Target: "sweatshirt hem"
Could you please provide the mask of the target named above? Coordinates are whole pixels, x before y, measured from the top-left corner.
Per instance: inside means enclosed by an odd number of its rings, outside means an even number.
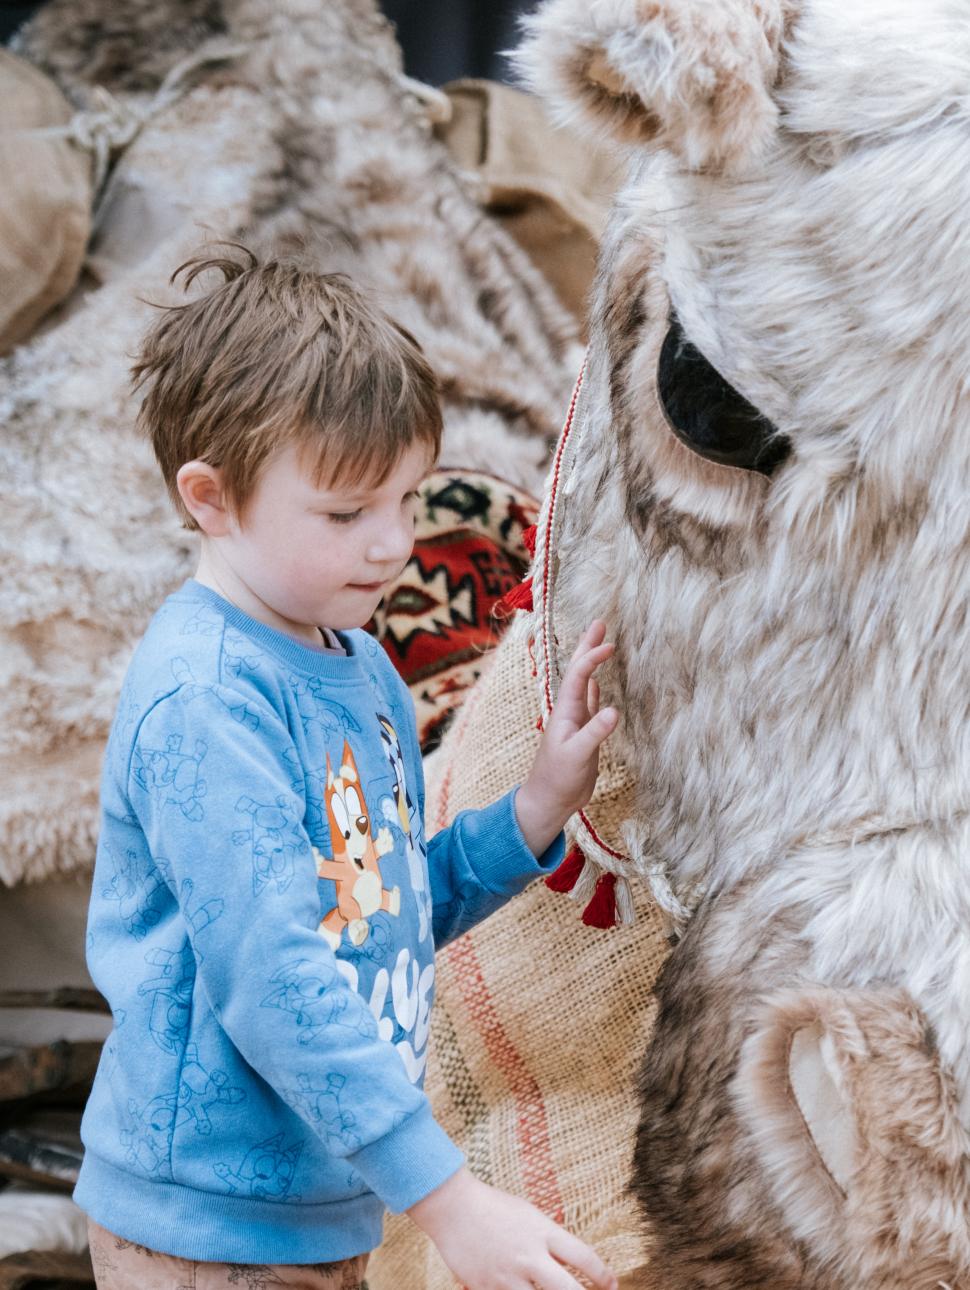
[[[113,1165],[86,1151],[73,1198],[89,1217],[116,1236],[164,1254],[205,1262],[295,1264],[338,1261],[373,1251],[382,1241],[384,1206],[378,1197],[368,1191],[356,1197],[312,1203],[276,1202],[245,1195],[220,1195],[169,1182],[139,1177]]]

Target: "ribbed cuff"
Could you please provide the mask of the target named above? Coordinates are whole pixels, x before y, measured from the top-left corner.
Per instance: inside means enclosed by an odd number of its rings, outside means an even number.
[[[427,1196],[461,1168],[465,1160],[464,1155],[435,1120],[429,1104],[425,1105],[388,1134],[347,1157],[348,1162],[392,1213],[401,1213]]]
[[[540,857],[534,857],[519,826],[514,805],[518,786],[490,805],[481,809],[464,813],[459,816],[462,840],[477,877],[490,892],[510,898],[533,880],[555,870],[563,860],[565,849],[565,837],[561,832]]]

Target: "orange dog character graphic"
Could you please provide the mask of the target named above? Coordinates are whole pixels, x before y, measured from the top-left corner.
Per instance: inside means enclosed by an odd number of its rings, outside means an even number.
[[[393,849],[391,834],[386,827],[381,829],[375,841],[371,831],[371,821],[352,750],[345,740],[339,774],[334,776],[329,756],[327,760],[327,782],[325,798],[334,859],[327,859],[314,847],[318,875],[333,881],[336,887],[337,905],[323,918],[318,929],[335,951],[339,947],[344,926],[352,944],[358,947],[369,935],[368,918],[381,909],[396,917],[400,910],[400,888],[384,890],[378,859]]]

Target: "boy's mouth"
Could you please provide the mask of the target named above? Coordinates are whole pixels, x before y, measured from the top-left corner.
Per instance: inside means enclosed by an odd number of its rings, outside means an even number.
[[[347,584],[350,589],[368,593],[375,593],[383,589],[386,584],[383,580],[371,583],[357,583]]]

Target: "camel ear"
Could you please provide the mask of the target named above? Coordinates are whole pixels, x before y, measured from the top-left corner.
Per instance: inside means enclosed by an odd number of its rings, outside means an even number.
[[[525,39],[514,57],[521,76],[533,91],[548,101],[562,123],[576,123],[597,134],[630,146],[665,146],[693,170],[740,171],[762,154],[777,128],[778,110],[771,94],[778,75],[780,47],[792,0],[547,0],[524,21]]]

